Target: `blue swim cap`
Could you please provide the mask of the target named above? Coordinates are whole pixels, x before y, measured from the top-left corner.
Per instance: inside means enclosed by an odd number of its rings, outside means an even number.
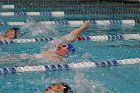
[[[69,52],[69,54],[73,54],[75,51],[75,49],[73,45],[71,44],[67,44]]]

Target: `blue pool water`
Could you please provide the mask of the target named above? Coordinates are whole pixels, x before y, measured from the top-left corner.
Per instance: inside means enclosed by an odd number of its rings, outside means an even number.
[[[139,93],[140,89],[140,78],[139,80],[140,75],[139,71],[140,67],[140,64],[135,64],[131,65],[115,66],[108,67],[90,68],[86,68],[70,70],[61,71],[29,72],[13,74],[0,75],[0,93],[42,93],[48,85],[54,82],[61,81],[65,82],[71,86],[75,93]],[[68,64],[81,62],[88,61],[92,61],[97,62],[95,61],[117,60],[139,58],[140,56],[140,41],[136,40],[118,40],[112,41],[96,42],[86,41],[77,41],[72,44],[76,47],[76,53],[68,57],[67,56]],[[92,16],[84,15],[69,15],[68,17],[60,18],[47,18],[44,16],[30,17],[26,16],[12,17],[0,17],[0,20],[5,22],[14,21],[25,21],[29,20],[24,26],[21,26],[23,32],[27,33],[20,38],[34,38],[51,37],[53,38],[57,36],[61,36],[66,34],[75,29],[75,27],[68,26],[64,25],[55,25],[47,27],[42,24],[38,24],[34,21],[39,20],[50,20],[54,21],[59,20],[76,20],[80,19],[81,20],[88,19],[101,18],[99,19],[107,18],[114,19],[118,18],[119,19],[125,17],[125,15],[112,15],[114,16],[108,15],[106,16],[102,15],[100,16],[96,15]],[[108,26],[103,26],[91,24],[90,28],[84,31],[80,36],[108,35],[127,34],[139,34],[140,24],[132,25],[125,25],[121,24]],[[18,54],[25,53],[29,54],[38,53],[46,49],[45,46],[48,46],[49,42],[37,42],[33,43],[29,43],[9,44],[0,44],[0,57],[8,54]],[[47,65],[45,59],[40,60],[34,59],[29,60],[16,60],[13,62],[9,62],[4,64],[0,64],[1,68],[5,67],[22,66],[43,65]],[[1,32],[3,32],[13,26],[0,26]],[[139,16],[139,14],[135,15],[126,15],[130,17]],[[26,9],[26,11],[30,11],[33,9]],[[33,24],[30,23],[30,20],[32,21]],[[3,11],[7,11],[9,10],[1,10]],[[10,10],[11,12],[15,10]],[[99,9],[101,8],[97,8],[97,10]]]

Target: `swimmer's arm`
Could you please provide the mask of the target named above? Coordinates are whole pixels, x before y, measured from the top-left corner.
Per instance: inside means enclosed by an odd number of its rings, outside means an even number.
[[[1,33],[0,36],[0,40],[5,40],[5,38]]]
[[[0,63],[5,63],[16,60],[24,60],[29,59],[29,55],[28,58],[26,54],[11,54],[13,55],[1,56],[0,57]]]
[[[12,40],[2,35],[0,35],[0,40]]]
[[[91,22],[90,21],[86,21],[84,24],[77,29],[74,30],[67,35],[69,35],[70,34],[74,36],[75,37],[67,42],[70,43],[71,43],[77,39],[81,32],[82,32],[89,27]]]
[[[3,56],[0,56],[0,63],[5,63],[16,60],[20,58],[19,55],[15,54],[11,55]]]

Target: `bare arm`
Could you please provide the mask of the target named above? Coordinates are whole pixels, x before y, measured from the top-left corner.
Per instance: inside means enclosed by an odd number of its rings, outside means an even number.
[[[0,57],[0,63],[5,63],[16,60],[17,59],[19,59],[19,55],[13,54],[14,55],[1,56]]]
[[[0,33],[0,40],[5,40],[3,33]]]
[[[29,56],[31,55],[25,54],[11,54],[13,55],[1,56],[0,57],[0,63],[6,63],[16,60],[25,60],[31,58]]]
[[[68,43],[71,43],[77,39],[81,32],[82,32],[89,27],[91,22],[90,21],[86,21],[82,26],[77,29],[74,30],[69,33],[68,36],[70,34],[74,36],[74,38],[73,39],[68,41]]]
[[[63,44],[71,43],[77,39],[81,32],[82,32],[89,27],[91,22],[90,21],[86,21],[83,25],[76,29],[72,31],[68,34],[64,36],[61,37],[61,38],[51,41],[51,43],[47,51],[50,50],[51,50],[55,49],[58,45]]]

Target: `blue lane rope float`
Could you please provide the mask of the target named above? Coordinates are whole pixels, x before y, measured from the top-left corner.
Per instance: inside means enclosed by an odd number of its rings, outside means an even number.
[[[119,25],[117,24],[122,25],[126,25],[124,24],[128,25],[126,24],[134,25],[140,23],[140,19],[130,19],[132,20],[129,19],[127,20],[91,20],[91,24],[96,25],[104,25],[102,26],[116,25],[116,24]],[[64,20],[62,21],[39,21],[38,23],[49,25],[67,25],[77,27],[83,24],[85,22],[81,20],[79,21],[75,20],[71,21]],[[26,24],[26,22],[22,22],[24,21],[20,22],[0,22],[0,26],[8,26],[6,25],[13,26],[21,26]]]
[[[42,38],[38,39],[21,39],[7,40],[0,40],[0,44],[8,44],[21,43],[26,43],[39,42],[47,42],[53,40],[53,38]]]
[[[70,3],[72,4],[49,4],[51,3],[47,4],[49,3],[45,4],[44,3],[42,4],[21,4],[11,5],[13,4],[1,5],[0,7],[4,9],[12,9],[25,8],[23,9],[28,8],[60,8],[58,9],[63,8],[98,8],[96,7],[105,8],[115,8],[113,7],[122,8],[140,8],[140,5],[138,4],[118,4],[120,3],[116,4],[112,3],[113,4],[103,3],[99,4],[91,3],[92,4],[84,3],[79,3],[81,4],[75,3],[77,4],[73,3],[74,4]]]
[[[100,14],[98,15],[103,14],[101,15],[115,14],[119,15],[126,14],[140,14],[140,10],[138,9],[134,9],[136,10],[99,10],[85,11],[50,11],[52,12],[48,11],[43,11],[39,12],[41,11],[36,12],[34,11],[30,12],[26,12],[22,11],[23,12],[19,11],[21,12],[0,12],[0,16],[44,16],[59,17],[63,17],[67,15],[78,15],[82,14],[87,15],[95,15]]]
[[[82,36],[78,37],[77,41],[78,40],[79,41],[84,40],[96,42],[103,42],[108,41],[123,40],[140,40],[140,34],[121,34],[119,35],[105,35],[91,36]],[[41,38],[39,39],[21,39],[7,40],[0,40],[0,44],[8,44],[21,43],[25,43],[40,42],[47,42],[55,39],[53,38]]]
[[[57,64],[48,65],[32,66],[26,66],[12,67],[8,67],[0,68],[0,75],[9,74],[22,73],[26,72],[41,71],[54,71],[67,70],[80,69],[85,68],[89,68],[104,67],[108,67],[115,66],[124,65],[133,64],[140,63],[140,58],[135,58],[133,59],[114,60],[107,61],[93,62],[88,62],[90,61],[86,62],[73,63],[69,64],[59,64],[55,65]]]

